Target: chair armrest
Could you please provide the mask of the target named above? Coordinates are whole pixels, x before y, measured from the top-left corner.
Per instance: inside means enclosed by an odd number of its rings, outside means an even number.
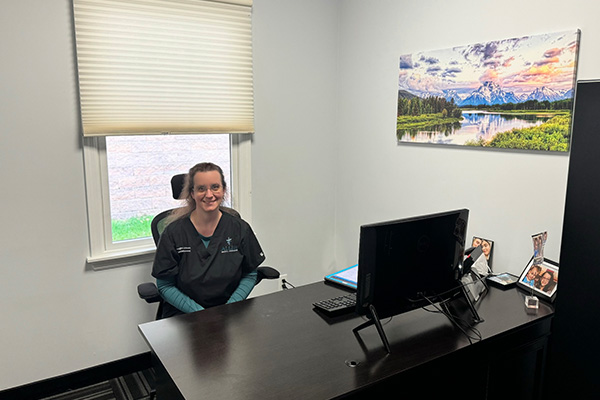
[[[147,282],[138,285],[137,288],[139,297],[149,303],[159,302],[161,299],[161,297],[157,287],[153,282]]]
[[[258,280],[259,281],[263,279],[275,279],[279,278],[280,274],[277,270],[271,267],[267,266],[262,266],[264,267],[259,267],[257,268]]]

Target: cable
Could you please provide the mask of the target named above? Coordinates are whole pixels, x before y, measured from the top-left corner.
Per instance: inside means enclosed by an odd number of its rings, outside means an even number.
[[[447,303],[451,300],[449,299],[439,302],[440,306],[438,307],[431,299],[423,294],[421,294],[422,298],[427,301],[430,305],[434,307],[437,311],[428,310],[424,307],[422,308],[426,311],[431,312],[438,312],[446,316],[454,326],[456,326],[465,336],[468,340],[470,344],[473,344],[473,340],[481,341],[482,337],[481,333],[474,327],[469,324],[465,321],[460,318],[454,316],[447,307]],[[474,336],[469,335],[468,330],[473,332]],[[461,326],[465,325],[466,327]]]
[[[462,332],[465,336],[469,342],[469,344],[473,344],[473,340],[481,341],[482,337],[478,330],[466,323],[466,321],[454,316],[446,306],[446,301],[439,303],[442,305],[439,306],[433,302],[426,296],[422,297],[440,313],[445,315],[448,320]],[[469,335],[468,330],[471,330],[474,334],[474,336]],[[461,325],[466,325],[466,328]]]

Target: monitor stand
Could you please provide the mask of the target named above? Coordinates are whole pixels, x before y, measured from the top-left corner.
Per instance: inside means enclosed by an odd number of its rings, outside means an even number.
[[[468,294],[467,292],[466,294],[466,290],[463,286],[463,296],[465,297],[469,307],[473,316],[475,324],[476,323],[480,323],[485,321],[479,316],[479,315],[474,305],[473,301]]]
[[[468,272],[461,280],[462,284],[461,287],[462,297],[464,297],[473,315],[473,319],[476,324],[483,322],[483,320],[475,308],[475,304],[488,293],[488,287],[484,279],[480,278],[478,274],[474,272]],[[468,277],[468,281],[464,279]],[[480,286],[477,285],[479,282]]]
[[[353,329],[353,333],[357,336],[359,331],[372,325],[375,325],[379,335],[387,353],[387,354],[391,354],[390,345],[380,320],[376,311],[375,307],[371,304],[369,307],[370,314],[369,316],[369,320],[364,323]],[[462,286],[461,294],[465,299],[473,316],[475,323],[480,323],[484,321],[479,315],[474,305],[473,301],[467,292],[464,286]]]
[[[353,333],[357,336],[359,331],[372,325],[375,325],[379,335],[388,354],[391,354],[390,346],[386,335],[384,331],[380,320],[377,314],[375,307],[371,304],[369,306],[370,316],[368,321],[364,323],[353,329]]]

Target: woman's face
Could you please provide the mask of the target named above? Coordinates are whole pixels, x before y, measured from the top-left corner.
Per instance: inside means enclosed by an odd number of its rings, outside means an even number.
[[[490,243],[484,240],[481,242],[482,250],[483,252],[487,259],[488,258],[489,258],[491,247]]]
[[[540,280],[542,287],[546,286],[550,281],[552,279],[550,274],[548,273],[544,273],[541,278]]]
[[[479,246],[482,242],[483,241],[479,238],[474,238],[472,244],[473,247],[475,247]]]
[[[196,208],[208,212],[214,211],[218,209],[224,197],[224,190],[221,179],[221,174],[217,171],[209,171],[207,172],[199,172],[195,174],[193,179],[194,183],[193,187],[192,196],[196,204]]]

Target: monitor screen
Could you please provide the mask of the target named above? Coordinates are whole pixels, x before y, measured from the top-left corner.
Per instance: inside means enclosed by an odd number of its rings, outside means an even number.
[[[439,296],[452,295],[460,290],[461,266],[464,253],[468,216],[469,210],[464,209],[453,211],[361,226],[360,232],[358,281],[357,294],[357,313],[369,316],[369,306],[373,305],[380,318],[396,315],[429,304],[427,298],[439,301]]]

